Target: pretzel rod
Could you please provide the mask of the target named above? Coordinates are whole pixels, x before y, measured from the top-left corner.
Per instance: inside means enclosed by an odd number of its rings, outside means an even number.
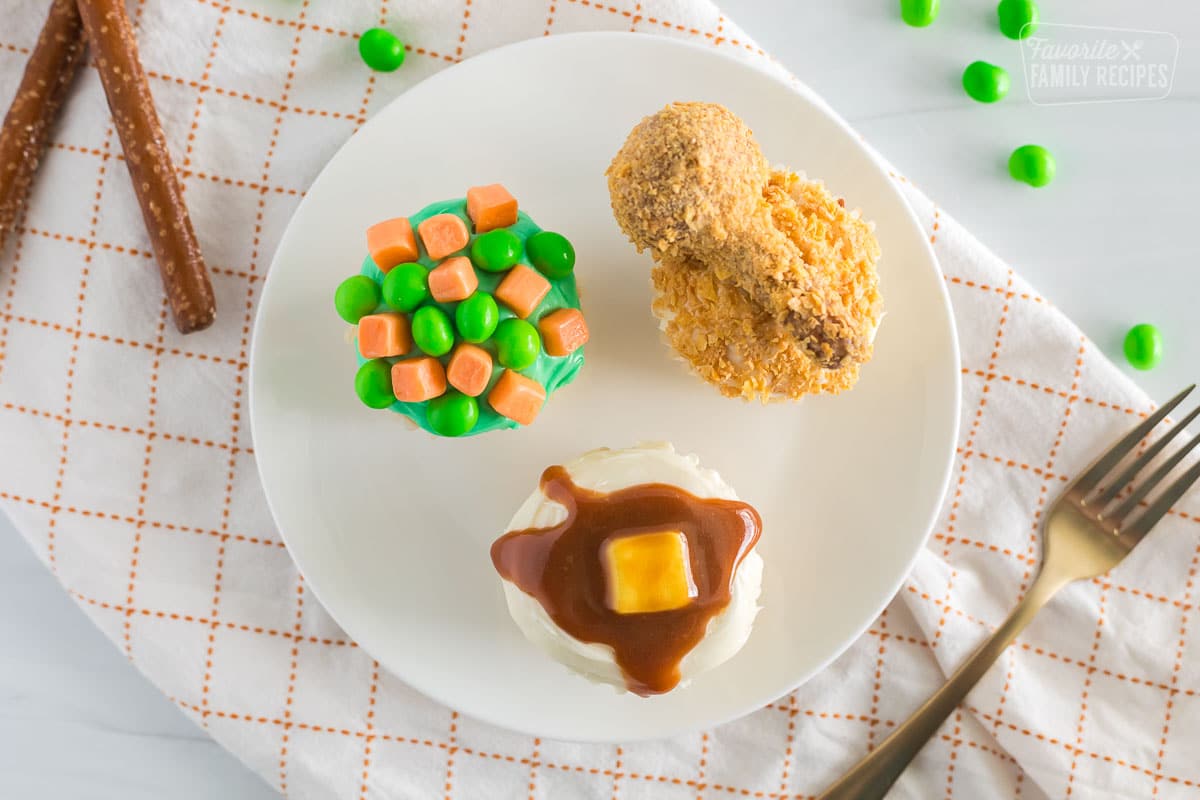
[[[0,251],[3,247],[6,235],[23,207],[39,162],[44,153],[55,117],[64,101],[84,51],[81,21],[74,0],[52,0],[48,16],[26,66],[22,80],[0,130]]]
[[[139,58],[132,25],[126,13],[123,0],[78,0],[78,7],[95,60],[159,268],[176,327],[184,334],[207,328],[215,317],[215,302],[209,277],[187,212],[182,193]]]

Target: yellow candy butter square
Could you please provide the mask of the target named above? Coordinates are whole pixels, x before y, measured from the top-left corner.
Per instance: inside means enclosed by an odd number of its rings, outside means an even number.
[[[661,530],[613,536],[601,547],[607,587],[607,605],[614,611],[621,614],[649,613],[677,609],[688,605],[698,593],[693,579],[686,536],[678,530]]]

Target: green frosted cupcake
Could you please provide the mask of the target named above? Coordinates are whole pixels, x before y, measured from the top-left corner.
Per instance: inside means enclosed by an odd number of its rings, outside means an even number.
[[[334,293],[335,311],[356,328],[354,338],[359,367],[354,389],[366,407],[401,413],[426,430],[442,436],[465,436],[531,424],[551,394],[574,379],[583,365],[588,331],[580,306],[574,273],[575,253],[571,243],[561,234],[543,231],[500,184],[470,188],[465,198],[431,204],[413,216],[384,220],[367,229],[368,253],[358,273],[342,282]]]

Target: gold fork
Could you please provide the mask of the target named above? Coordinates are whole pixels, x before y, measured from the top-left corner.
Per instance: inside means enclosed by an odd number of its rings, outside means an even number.
[[[946,684],[878,746],[817,800],[876,800],[884,796],[906,767],[1002,653],[1057,591],[1072,581],[1098,577],[1117,565],[1200,477],[1200,463],[1195,464],[1160,493],[1140,514],[1136,512],[1145,497],[1154,490],[1200,441],[1198,435],[1167,458],[1126,497],[1118,501],[1118,496],[1200,413],[1199,406],[1119,472],[1117,468],[1135,447],[1195,388],[1195,384],[1182,391],[1108,449],[1068,486],[1045,515],[1043,564],[1031,587],[1001,626],[951,675]]]

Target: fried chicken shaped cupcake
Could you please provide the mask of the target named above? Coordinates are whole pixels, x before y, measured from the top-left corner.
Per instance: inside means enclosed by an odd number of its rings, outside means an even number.
[[[656,262],[651,275],[656,292],[653,307],[668,342],[701,378],[717,387],[725,396],[769,400],[797,399],[806,394],[839,392],[855,385],[861,366],[871,358],[875,333],[883,312],[875,265],[881,253],[871,225],[816,182],[787,171],[771,168],[746,124],[725,107],[705,103],[674,103],[637,124],[606,172],[615,219],[639,251],[649,250]]]

